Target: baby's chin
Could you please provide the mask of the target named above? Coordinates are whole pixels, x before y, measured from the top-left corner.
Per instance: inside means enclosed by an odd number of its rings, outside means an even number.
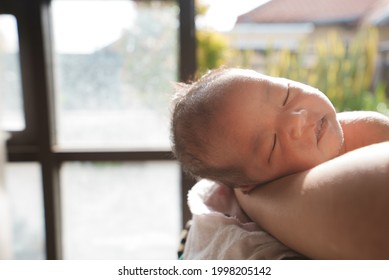
[[[332,142],[327,143],[326,150],[321,150],[322,156],[320,160],[317,164],[319,164],[333,159],[345,153],[346,151],[344,141],[343,131],[341,131],[340,135],[338,135],[330,140]]]

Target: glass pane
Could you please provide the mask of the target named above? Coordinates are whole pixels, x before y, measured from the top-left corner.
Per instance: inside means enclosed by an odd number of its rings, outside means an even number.
[[[55,62],[57,113],[57,141],[61,147],[117,147],[169,149],[169,110],[168,106],[172,85],[177,76],[177,51],[178,9],[176,1],[85,1],[68,1],[54,0],[52,5],[55,46]]]
[[[105,162],[93,163],[67,163],[62,167],[61,172],[64,242],[64,259],[175,259],[181,227],[181,219],[179,187],[179,167],[177,163],[169,161],[167,162],[118,163]]]
[[[13,131],[19,131],[25,129],[25,123],[24,119],[22,95],[19,56],[19,51],[17,25],[15,17],[11,15],[4,15],[0,15],[0,128],[4,130]]]
[[[36,163],[8,163],[5,170],[6,186],[10,199],[12,227],[12,248],[15,259],[45,259],[45,239],[44,224],[42,183],[40,175],[40,166]]]

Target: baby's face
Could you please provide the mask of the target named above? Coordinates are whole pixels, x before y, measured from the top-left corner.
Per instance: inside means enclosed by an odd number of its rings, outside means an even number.
[[[326,96],[318,90],[309,86],[290,80],[265,76],[249,70],[237,70],[222,78],[225,83],[222,89],[225,93],[222,109],[218,112],[214,129],[210,139],[216,147],[209,156],[211,166],[229,168],[233,167],[240,170],[241,176],[230,178],[226,175],[225,181],[235,186],[260,184],[297,172],[305,170],[338,156],[343,144],[343,133],[334,108]]]

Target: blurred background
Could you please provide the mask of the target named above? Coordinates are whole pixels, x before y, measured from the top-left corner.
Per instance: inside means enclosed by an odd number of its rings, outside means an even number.
[[[186,193],[195,181],[186,177],[170,152],[169,127],[169,102],[175,82],[192,80],[212,68],[231,66],[251,68],[266,74],[286,77],[315,86],[328,95],[338,110],[373,110],[389,115],[388,89],[389,1],[385,0],[255,0],[96,0],[5,0],[0,3],[0,118],[4,155],[1,161],[0,202],[1,206],[0,225],[0,258],[11,259],[175,259],[181,229],[190,216],[186,204]]]

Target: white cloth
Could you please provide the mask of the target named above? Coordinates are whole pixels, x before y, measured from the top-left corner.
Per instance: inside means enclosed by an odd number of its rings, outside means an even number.
[[[184,259],[191,259],[202,260],[211,259],[215,260],[230,259],[242,260],[249,259],[272,259],[295,258],[302,256],[288,248],[263,230],[246,216],[239,206],[233,191],[229,188],[208,180],[201,180],[188,192],[188,201],[189,207],[192,213],[192,224],[185,244],[184,255]]]

